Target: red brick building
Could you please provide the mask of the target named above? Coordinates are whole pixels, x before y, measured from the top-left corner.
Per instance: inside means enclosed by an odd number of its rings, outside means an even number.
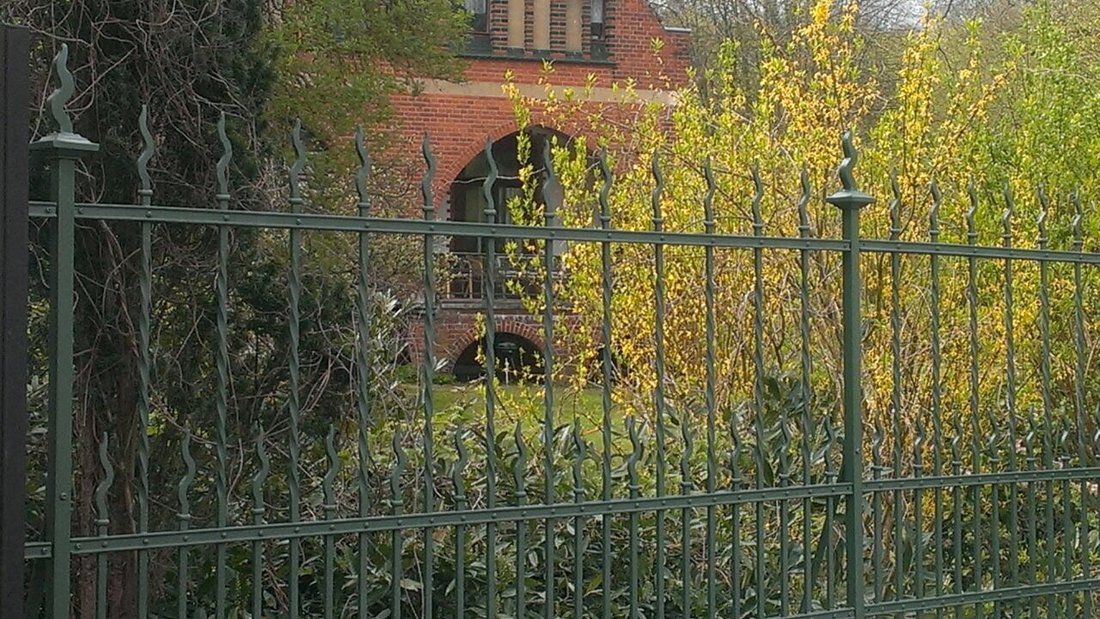
[[[547,60],[553,65],[550,80],[556,93],[571,87],[577,91],[594,83],[582,106],[598,106],[606,117],[631,112],[620,91],[611,86],[631,80],[636,99],[672,101],[668,91],[681,86],[686,78],[688,31],[664,27],[647,0],[464,0],[472,18],[472,33],[466,54],[468,65],[463,82],[428,80],[419,94],[397,96],[393,102],[403,156],[413,157],[419,150],[420,135],[429,134],[437,164],[434,192],[439,218],[463,221],[484,221],[482,183],[488,169],[483,152],[487,138],[493,142],[493,152],[501,177],[494,186],[499,221],[507,221],[507,211],[499,206],[518,189],[516,146],[517,124],[512,105],[503,88],[507,75],[525,100],[545,100],[548,88],[541,82]],[[455,268],[454,277],[442,294],[437,321],[436,353],[456,375],[473,376],[478,370],[474,357],[479,346],[475,318],[482,309],[480,239],[454,239],[449,249]],[[507,342],[499,354],[518,363],[526,350],[533,357],[542,346],[540,320],[525,313],[517,300],[500,297],[498,304],[498,341]],[[563,140],[584,131],[582,121],[567,127],[554,126],[534,110],[535,128],[528,128],[532,138],[532,152],[540,153],[542,141],[554,133]],[[413,334],[415,357],[423,334]]]

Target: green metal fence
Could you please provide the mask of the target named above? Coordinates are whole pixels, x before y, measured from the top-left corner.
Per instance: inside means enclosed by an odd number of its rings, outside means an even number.
[[[424,144],[423,219],[372,218],[367,185],[370,163],[360,134],[357,214],[311,213],[301,182],[308,161],[296,129],[287,210],[235,210],[227,171],[233,158],[223,119],[216,205],[160,205],[147,165],[158,153],[141,117],[145,146],[135,164],[141,177],[138,204],[76,203],[77,161],[96,146],[74,133],[64,107],[73,89],[63,50],[53,65],[62,85],[48,100],[58,131],[34,143],[52,172],[52,199],[31,204],[31,220],[48,228],[48,298],[31,306],[49,313],[49,362],[44,500],[37,504],[45,516],[25,545],[32,616],[67,617],[74,607],[97,616],[408,617],[1092,617],[1099,579],[1092,566],[1100,546],[1100,514],[1096,510],[1100,437],[1089,397],[1088,271],[1100,264],[1100,255],[1084,252],[1080,213],[1073,223],[1069,249],[1050,248],[1042,221],[1036,248],[1013,246],[1011,201],[1007,206],[1002,247],[979,245],[970,211],[968,244],[941,243],[935,202],[928,242],[900,241],[896,216],[889,240],[860,238],[860,210],[872,203],[852,178],[857,154],[845,139],[840,190],[827,198],[842,223],[840,238],[812,238],[805,213],[813,192],[805,186],[799,236],[767,236],[756,193],[749,236],[716,232],[714,179],[708,166],[700,232],[663,229],[661,169],[655,164],[651,231],[616,230],[607,197],[614,181],[605,159],[600,160],[601,199],[594,228],[526,227],[496,224],[492,173],[485,180],[486,224],[437,220],[430,144]],[[546,265],[556,261],[552,241],[599,246],[602,263],[600,418],[590,428],[558,407],[556,269],[544,269],[541,419],[501,426],[501,387],[487,379],[479,417],[440,427],[433,382],[437,236],[540,239]],[[74,282],[83,267],[74,261],[75,230],[92,224],[139,228],[140,305],[128,309],[139,333],[135,487],[113,487],[119,454],[110,436],[74,435]],[[154,333],[172,314],[154,314],[159,246],[174,229],[212,241],[213,269],[195,273],[195,288],[213,299],[208,356],[211,425],[191,426],[189,411],[165,411],[155,370],[161,356]],[[249,315],[234,291],[233,242],[237,234],[286,235],[285,333],[288,378],[271,394],[273,414],[253,425],[240,417],[232,374],[246,354],[231,347],[235,322]],[[353,239],[353,405],[346,410],[307,414],[299,346],[312,325],[302,314],[304,243],[310,234]],[[370,276],[373,241],[395,236],[423,246],[423,355],[416,417],[392,419],[371,386],[378,358],[370,337],[378,296]],[[822,320],[837,332],[837,400],[813,408],[804,394],[774,427],[767,420],[764,258],[770,253],[790,256],[797,301],[793,306],[797,377],[805,390],[820,373],[809,344]],[[656,388],[648,414],[619,417],[612,370],[613,251],[620,246],[647,246],[653,255],[654,360]],[[696,418],[688,419],[666,391],[666,250],[695,248],[705,282],[698,318],[706,332],[705,387]],[[910,345],[897,298],[906,278],[903,264],[926,265],[931,397],[913,427],[903,425],[903,381],[901,347]],[[869,410],[862,345],[869,327],[860,259],[884,260],[894,393],[889,410]],[[965,409],[944,410],[941,268],[947,263],[967,275],[966,309],[970,374],[956,378],[970,393]],[[752,395],[744,411],[719,410],[714,341],[726,329],[752,329]],[[725,324],[716,304],[716,260],[727,253],[745,256],[755,273],[744,324]],[[74,446],[96,445],[93,530],[73,530],[74,468]],[[486,241],[482,280],[486,367],[494,367],[496,243]],[[1037,300],[1038,355],[1017,359],[1013,311]],[[979,306],[978,281],[992,270],[1002,288],[1004,315],[993,318]],[[1039,381],[1043,406],[1023,411],[1013,400],[1023,373]],[[1052,342],[1052,294],[1057,294],[1072,341],[1054,341],[1070,358],[1057,360]],[[842,302],[834,316],[810,316],[811,296],[832,286]],[[1038,270],[1037,299],[1017,300],[1013,272],[1025,268]],[[992,371],[1004,382],[1004,402],[986,402],[980,387]],[[981,367],[979,348],[1004,346],[1008,368]],[[1002,342],[981,341],[979,319],[1003,323]],[[810,267],[815,255],[838,262],[839,270],[822,274]],[[120,499],[136,506],[131,521],[111,512]],[[559,191],[551,164],[543,191]],[[1052,268],[1068,286],[1051,290]],[[1054,398],[1068,384],[1069,402]],[[75,591],[92,580],[85,599]]]

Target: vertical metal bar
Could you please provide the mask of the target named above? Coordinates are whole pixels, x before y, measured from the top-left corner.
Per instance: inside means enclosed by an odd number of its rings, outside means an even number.
[[[1033,585],[1038,584],[1037,572],[1038,550],[1037,521],[1037,500],[1034,481],[1027,483],[1026,492],[1026,501],[1028,517],[1027,536],[1027,556],[1029,584]],[[1029,429],[1024,438],[1024,447],[1026,468],[1030,471],[1036,471],[1037,457],[1034,450],[1035,429],[1034,418],[1029,418]],[[1033,617],[1038,615],[1038,598],[1032,595],[1029,599],[1029,611]]]
[[[465,583],[466,569],[466,525],[460,523],[455,526],[455,614],[458,619],[463,619],[466,615]],[[463,437],[464,431],[461,427],[454,431],[454,441],[457,457],[453,471],[452,483],[454,487],[455,510],[461,512],[467,510],[468,506],[464,475],[469,459],[469,455]],[[361,607],[365,607],[365,603],[361,603]]]
[[[301,252],[302,230],[296,227],[289,230],[288,247],[289,257],[288,292],[289,296],[288,321],[289,348],[288,353],[288,388],[287,409],[289,421],[289,475],[288,479],[289,501],[289,519],[293,524],[301,520],[300,454],[301,448],[300,349]],[[296,158],[289,170],[290,208],[293,214],[301,214],[303,202],[300,185],[300,177],[306,167],[306,151],[301,140],[301,120],[296,118],[291,136]],[[300,592],[299,577],[301,565],[301,539],[289,539],[288,594],[288,609],[291,619],[297,619],[300,607]]]
[[[730,544],[732,548],[731,582],[732,616],[740,617],[742,613],[741,608],[743,595],[742,584],[741,516],[740,503],[736,501],[731,507],[731,523]],[[741,474],[740,460],[743,447],[743,442],[740,437],[740,414],[735,409],[730,416],[730,432],[732,447],[730,454],[731,490],[736,492],[743,489],[743,478]]]
[[[182,459],[185,465],[185,473],[179,482],[177,488],[179,510],[177,514],[178,530],[185,533],[189,528],[191,517],[188,495],[196,473],[196,464],[190,452],[191,433],[186,429],[180,445]],[[177,606],[177,619],[188,619],[187,600],[189,560],[189,546],[180,546],[178,553],[178,570],[176,586]]]
[[[1044,530],[1046,557],[1045,582],[1054,582],[1056,578],[1056,545],[1057,533],[1055,529],[1054,506],[1054,482],[1048,479],[1044,484]],[[1044,414],[1043,419],[1042,445],[1043,459],[1043,468],[1048,471],[1053,469],[1053,440],[1051,419],[1049,415]],[[1047,608],[1051,615],[1057,616],[1057,600],[1055,595],[1047,595],[1046,600]]]
[[[843,366],[844,449],[841,478],[852,485],[852,490],[846,501],[845,532],[847,603],[856,619],[865,617],[862,513],[864,497],[862,487],[862,431],[861,348],[862,332],[860,298],[861,292],[859,227],[860,209],[872,203],[872,197],[857,190],[851,171],[858,159],[849,131],[842,141],[845,158],[838,171],[843,188],[825,199],[842,210],[842,237],[850,244],[842,259],[842,310],[843,332],[842,336]]]
[[[1000,588],[1002,577],[1000,549],[1001,541],[1000,492],[1000,485],[994,482],[991,486],[992,499],[990,503],[991,513],[991,552],[992,587],[995,591]],[[1000,436],[995,428],[990,434],[988,446],[990,452],[989,459],[991,472],[999,472],[1000,455],[999,448]],[[993,616],[999,617],[1000,605],[995,602],[993,608]]]
[[[666,313],[664,245],[657,242],[654,246],[654,287],[655,319],[654,341],[655,389],[656,481],[656,495],[662,498],[666,493],[667,473],[665,427],[666,406],[664,389],[666,380],[664,338],[664,322]],[[655,619],[664,619],[666,601],[666,545],[665,540],[666,512],[659,509],[656,513],[656,556],[654,569],[655,587]],[[653,230],[660,234],[663,230],[663,218],[661,212],[661,197],[664,187],[664,180],[658,157],[654,153],[651,169],[655,184],[651,196]]]
[[[371,369],[373,352],[371,334],[373,311],[370,289],[370,265],[369,236],[367,232],[360,232],[357,239],[358,261],[356,286],[357,298],[356,310],[357,352],[356,408],[357,412],[357,495],[359,517],[364,518],[370,515],[371,498],[369,492],[370,455],[369,434],[371,423]],[[365,143],[365,136],[361,126],[356,126],[355,145],[360,165],[355,178],[358,217],[364,218],[369,215],[370,204],[367,183],[371,162]],[[370,571],[370,561],[368,551],[369,537],[365,532],[358,535],[358,568],[357,589],[358,619],[368,619],[368,590],[366,574]]]
[[[963,565],[962,553],[963,549],[962,534],[962,491],[960,485],[955,485],[952,489],[952,500],[953,541],[952,545],[954,553],[953,560],[953,593],[958,594],[963,593]],[[961,409],[955,417],[954,430],[955,434],[951,441],[952,465],[952,475],[959,479],[962,475],[962,464],[960,444],[963,435],[961,415]],[[954,617],[958,618],[962,617],[964,607],[960,604],[955,607]]]
[[[1075,358],[1074,375],[1074,399],[1078,440],[1078,467],[1085,468],[1088,464],[1085,439],[1086,423],[1084,385],[1086,369],[1086,346],[1084,312],[1083,308],[1082,269],[1080,262],[1073,262],[1073,295],[1074,317]],[[1088,480],[1083,478],[1080,482],[1081,518],[1079,536],[1081,558],[1082,578],[1087,580],[1092,578],[1090,530],[1088,504],[1090,493]],[[1073,196],[1074,216],[1072,223],[1073,238],[1072,250],[1080,253],[1083,249],[1083,232],[1082,221],[1083,213],[1079,194],[1075,192]],[[1092,617],[1092,593],[1086,591],[1083,595],[1082,612],[1084,617]]]
[[[756,468],[754,472],[755,486],[758,490],[764,488],[765,448],[764,404],[763,319],[763,251],[759,246],[752,249],[753,277],[753,342],[752,355],[754,372],[753,395],[753,408],[755,435],[754,456]],[[768,595],[765,589],[766,577],[765,526],[765,506],[763,501],[755,501],[755,528],[756,556],[755,566],[756,594],[756,617],[767,617],[766,602]],[[764,227],[760,208],[763,195],[763,188],[758,165],[754,164],[751,171],[754,193],[751,204],[753,237],[762,237]]]
[[[809,275],[810,267],[810,252],[803,248],[799,253],[799,291],[800,365],[802,389],[802,399],[800,408],[802,431],[802,485],[811,485],[815,429],[810,407],[812,394],[811,379],[812,361],[811,357]],[[804,588],[801,613],[809,613],[813,606],[814,570],[810,555],[812,544],[812,499],[808,497],[802,500],[802,515],[803,521],[802,540]],[[808,207],[812,192],[808,171],[804,166],[800,175],[801,195],[798,203],[799,223],[799,238],[810,239],[810,221]]]
[[[515,617],[527,617],[526,584],[526,568],[527,560],[526,537],[528,525],[528,520],[518,520],[516,526],[516,557],[515,561],[516,587],[516,604]],[[517,506],[522,508],[526,503],[526,477],[529,458],[529,452],[523,436],[521,423],[517,423],[514,433],[517,455],[513,471],[515,486],[515,501]]]
[[[325,450],[329,465],[326,473],[322,480],[322,508],[324,519],[329,522],[337,517],[337,505],[333,485],[341,467],[341,460],[335,446],[335,428],[331,424],[325,440]],[[323,581],[324,593],[323,609],[325,619],[334,619],[336,606],[335,593],[335,541],[333,535],[324,535]],[[400,592],[400,577],[394,579],[395,600]],[[397,560],[394,565],[400,565],[400,544],[395,544]],[[398,451],[398,472],[403,466],[403,454]],[[395,500],[395,512],[400,514],[400,493]],[[393,610],[393,617],[400,619],[400,605]],[[394,439],[395,449],[399,450],[398,433],[395,432]],[[394,531],[395,540],[399,537],[400,531]],[[400,471],[395,475],[400,479]]]
[[[913,559],[914,595],[918,600],[924,597],[925,571],[925,541],[923,519],[924,512],[923,493],[921,487],[915,487],[913,502],[913,524],[910,538],[915,546]],[[913,462],[912,467],[914,480],[924,477],[924,452],[926,448],[926,435],[922,417],[918,414],[915,419],[915,432],[913,444]]]
[[[218,259],[216,279],[217,323],[217,336],[216,431],[216,482],[217,506],[216,527],[223,528],[228,526],[228,439],[227,432],[230,373],[228,314],[228,275],[229,227],[221,224],[218,228]],[[223,147],[223,154],[217,163],[218,193],[216,197],[219,210],[225,211],[229,209],[228,169],[232,156],[231,144],[226,134],[224,111],[219,118],[217,126],[218,135]],[[223,619],[227,618],[227,544],[216,544],[216,618]]]
[[[428,233],[423,238],[424,329],[423,400],[424,417],[423,434],[423,451],[424,513],[435,511],[434,452],[434,397],[433,390],[435,379],[435,291],[434,234]],[[434,538],[432,529],[427,528],[422,531],[424,536],[422,598],[423,616],[430,619],[434,616],[433,605],[434,575]],[[425,132],[422,145],[422,152],[427,168],[421,183],[422,209],[424,219],[430,221],[435,219],[435,207],[432,192],[436,163],[431,148],[429,137]]]
[[[573,520],[573,566],[572,570],[573,582],[573,613],[574,619],[583,619],[584,611],[584,595],[585,591],[583,575],[583,563],[585,548],[584,530],[585,520],[583,516],[575,516]],[[585,500],[585,496],[583,472],[583,464],[586,457],[586,445],[580,429],[579,419],[575,418],[573,424],[573,484],[574,504],[582,504]]]
[[[611,318],[612,304],[612,265],[611,242],[605,239],[601,244],[601,276],[602,308],[601,333],[602,397],[602,455],[601,459],[602,487],[602,499],[606,502],[612,499],[612,435],[611,418],[613,402],[612,393],[613,368]],[[602,579],[602,619],[611,619],[611,584],[612,580],[611,537],[612,514],[606,513],[601,516]],[[600,216],[600,227],[610,236],[611,219],[609,198],[613,181],[606,150],[600,150],[599,165],[603,181],[599,194]]]
[[[872,567],[874,575],[874,585],[873,600],[877,603],[882,601],[884,584],[882,564],[884,545],[884,530],[885,524],[883,519],[882,492],[874,492],[872,496],[873,529],[872,556]],[[878,480],[882,478],[882,473],[887,468],[882,465],[882,445],[884,441],[884,436],[881,421],[876,418],[872,443],[872,469],[873,479]]]
[[[688,619],[691,613],[691,564],[692,560],[691,541],[691,531],[692,511],[690,507],[685,507],[681,512],[681,593],[682,597],[681,606],[681,618]],[[688,497],[692,492],[691,460],[693,453],[693,444],[691,422],[681,421],[683,448],[681,456],[681,494]]]
[[[26,484],[27,378],[28,233],[29,117],[30,102],[29,61],[29,31],[23,27],[0,26],[0,116],[5,119],[0,125],[0,265],[0,290],[5,291],[0,306],[0,590],[18,592],[24,589],[25,497]],[[24,595],[9,595],[4,604],[6,611],[17,617],[24,617]]]
[[[942,406],[942,379],[941,375],[942,357],[940,314],[941,289],[940,284],[940,260],[938,254],[931,254],[930,259],[930,268],[931,288],[930,292],[931,366],[931,414],[933,427],[932,454],[933,475],[938,477],[943,474],[942,453],[943,449]],[[937,597],[943,595],[944,540],[943,529],[944,511],[942,491],[938,487],[933,489],[933,536],[934,552],[933,563],[935,572],[934,587]],[[942,202],[942,193],[934,179],[931,186],[932,205],[929,216],[929,234],[931,243],[939,243],[939,212]],[[943,619],[943,609],[939,607],[936,611],[936,619]]]
[[[253,504],[252,509],[253,525],[258,526],[263,524],[265,511],[264,498],[264,486],[269,472],[270,462],[265,446],[265,434],[262,427],[257,430],[256,445],[256,454],[259,465],[252,481]],[[263,581],[264,565],[263,540],[257,540],[252,543],[252,617],[263,617]]]
[[[142,221],[140,228],[141,238],[141,252],[139,336],[138,366],[139,374],[138,420],[139,428],[137,485],[138,503],[138,533],[149,531],[149,467],[150,455],[149,434],[150,414],[152,409],[151,390],[151,367],[152,363],[151,336],[152,290],[152,222]],[[152,184],[147,166],[155,151],[155,146],[148,128],[147,109],[144,104],[138,121],[143,140],[143,150],[136,162],[142,186],[138,191],[142,206],[150,207],[153,195]],[[148,616],[149,588],[149,552],[141,549],[138,553],[138,569],[137,616],[142,619]]]
[[[981,435],[979,392],[980,383],[979,360],[980,348],[978,315],[977,258],[971,255],[967,260],[967,288],[966,299],[969,322],[968,328],[970,361],[969,372],[969,415],[971,422],[971,472],[977,474],[981,469]],[[973,527],[972,533],[973,537],[972,555],[974,587],[975,592],[983,590],[982,541],[982,529],[981,486],[974,486],[972,491]],[[968,246],[976,246],[978,238],[975,217],[979,202],[975,186],[972,179],[968,184],[969,209],[965,213]],[[975,619],[982,619],[984,612],[984,604],[979,602],[974,605]]]
[[[496,277],[496,238],[484,238],[482,242],[485,248],[484,277],[482,288],[485,310],[484,354],[485,358],[485,388],[486,494],[487,509],[494,509],[497,504],[497,476],[495,410],[497,398],[496,391],[496,319],[495,315]],[[486,611],[488,616],[496,616],[497,594],[496,556],[497,552],[497,524],[489,521],[486,525],[486,555],[485,559],[487,592],[486,597]],[[497,220],[494,192],[494,186],[498,176],[498,167],[492,152],[492,142],[487,137],[484,152],[490,170],[482,185],[482,193],[486,204],[483,214],[487,223],[494,224]],[[526,527],[526,521],[516,521],[517,533]]]
[[[1062,563],[1063,581],[1068,582],[1074,579],[1074,573],[1073,549],[1075,545],[1073,521],[1071,516],[1072,506],[1071,494],[1073,487],[1072,481],[1067,479],[1062,482],[1062,520],[1061,524],[1062,534]],[[1063,469],[1070,469],[1071,459],[1067,444],[1069,439],[1069,421],[1063,417],[1061,424],[1061,429],[1058,440],[1059,452],[1059,466]],[[1076,617],[1075,594],[1070,592],[1065,595],[1065,606],[1063,610],[1063,616],[1070,617]]]
[[[75,164],[81,153],[95,151],[99,147],[73,132],[72,122],[64,108],[74,91],[73,78],[67,67],[68,47],[63,43],[52,64],[53,74],[60,85],[46,100],[58,130],[32,144],[31,149],[45,153],[51,169],[51,197],[56,204],[57,212],[50,225],[49,318],[49,377],[48,458],[46,522],[46,539],[51,545],[50,571],[47,577],[47,617],[68,617],[71,603],[71,528],[73,469],[73,438],[72,433],[74,369],[73,346],[74,311],[73,300],[75,221]]]
[[[98,453],[103,476],[97,486],[95,492],[97,536],[105,539],[109,534],[110,519],[108,505],[108,494],[114,479],[114,471],[108,456],[108,433],[102,432]],[[104,551],[96,554],[96,619],[107,619],[109,610],[107,596],[108,566],[108,555]]]
[[[1004,319],[1006,358],[1006,383],[1005,404],[1007,412],[1008,466],[1010,472],[1018,469],[1016,451],[1018,425],[1016,404],[1017,372],[1014,339],[1013,260],[1007,257],[1004,262],[1004,296],[1005,300]],[[1009,547],[1015,551],[1019,543],[1019,536],[1017,511],[1018,497],[1018,484],[1012,483],[1009,488],[1008,513]],[[1006,207],[1002,219],[1004,248],[1011,248],[1013,239],[1012,226],[1012,218],[1014,211],[1013,197],[1010,190],[1006,187],[1005,194]],[[1010,586],[1019,586],[1019,561],[1013,560],[1009,562],[1010,574]],[[1020,612],[1020,601],[1017,597],[1012,603],[1013,615],[1018,616]]]
[[[715,300],[716,292],[714,247],[708,244],[704,249],[705,303],[705,333],[706,337],[705,360],[705,389],[704,394],[707,419],[707,469],[706,490],[709,495],[716,492],[717,473],[716,444],[716,420],[717,416],[715,350],[716,331]],[[716,506],[708,506],[706,511],[707,617],[715,617],[717,613],[716,534]],[[709,156],[703,169],[707,187],[704,199],[704,230],[707,235],[715,235],[715,222],[713,204],[716,187],[711,161]]]
[[[901,479],[903,475],[902,463],[903,445],[903,435],[901,421],[902,391],[901,358],[901,325],[900,296],[901,260],[900,253],[895,251],[890,253],[890,329],[891,351],[891,408],[893,443],[893,475],[895,479]],[[892,498],[892,509],[894,517],[894,600],[902,600],[905,592],[904,545],[900,542],[903,538],[904,516],[904,496],[902,490],[894,490]],[[900,212],[902,207],[902,194],[895,175],[890,181],[892,197],[889,207],[890,229],[890,239],[896,241],[900,238],[901,230]]]
[[[830,610],[836,609],[836,586],[837,582],[836,555],[834,548],[836,506],[837,498],[831,494],[826,497],[824,526],[821,545],[815,559],[820,565],[819,556],[824,553],[826,568],[825,597],[825,609]],[[824,432],[825,436],[824,459],[825,468],[824,472],[826,483],[831,484],[837,483],[839,474],[834,457],[832,453],[838,441],[834,420],[831,413],[825,419]]]
[[[1039,320],[1040,342],[1040,388],[1042,401],[1044,425],[1044,466],[1050,471],[1053,467],[1052,413],[1053,403],[1051,383],[1050,299],[1049,295],[1050,263],[1046,260],[1039,258],[1039,299],[1040,305]],[[1056,536],[1054,517],[1054,482],[1047,481],[1045,489],[1046,493],[1045,508],[1046,530],[1045,528],[1048,564],[1046,578],[1047,582],[1055,582],[1056,552]],[[1040,212],[1037,222],[1038,239],[1037,244],[1040,250],[1046,250],[1048,246],[1048,238],[1046,222],[1049,210],[1049,200],[1045,190],[1041,185],[1038,190],[1038,197]],[[1047,597],[1048,612],[1056,613],[1056,597],[1052,595]]]
[[[629,563],[630,567],[629,586],[629,600],[630,606],[629,619],[638,619],[640,615],[639,548],[638,512],[632,510],[629,514]],[[630,498],[637,499],[640,494],[640,487],[637,469],[637,465],[642,455],[642,445],[640,441],[634,417],[630,416],[626,420],[626,429],[631,443],[632,449],[627,461],[627,467]]]
[[[549,505],[556,501],[554,485],[555,476],[553,447],[554,431],[554,400],[553,369],[554,347],[553,310],[555,294],[554,287],[554,278],[556,266],[555,255],[555,241],[549,239],[544,242],[543,263],[544,272],[543,289],[544,387],[544,422],[543,426],[544,474],[544,502]],[[556,619],[555,606],[555,519],[547,518],[545,522],[544,565],[544,585],[545,589],[544,612],[545,619]],[[544,224],[547,228],[556,225],[556,206],[561,194],[552,159],[551,145],[548,139],[544,144],[543,159],[546,173],[543,186],[543,203]]]

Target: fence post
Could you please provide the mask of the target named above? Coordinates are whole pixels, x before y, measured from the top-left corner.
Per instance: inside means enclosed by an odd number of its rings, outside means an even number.
[[[825,200],[842,211],[842,238],[850,244],[843,254],[842,275],[842,352],[844,439],[841,481],[851,484],[851,493],[847,498],[846,514],[844,520],[847,594],[847,604],[853,609],[856,619],[861,619],[865,616],[862,519],[863,499],[862,482],[862,426],[861,353],[862,324],[860,297],[862,290],[860,271],[860,236],[859,232],[860,210],[874,201],[873,197],[858,190],[851,171],[858,159],[850,132],[845,132],[842,142],[845,157],[837,171],[843,188],[828,196]]]
[[[4,601],[5,616],[23,617],[27,414],[26,400],[27,366],[28,214],[29,40],[29,30],[19,27],[0,25],[0,118],[4,119],[0,126],[0,288],[3,292],[0,302],[0,591],[8,592]]]
[[[49,259],[49,382],[46,538],[51,547],[50,569],[47,574],[47,618],[69,617],[71,582],[71,532],[73,457],[72,427],[74,362],[73,353],[74,300],[75,170],[76,162],[82,154],[99,150],[97,145],[74,133],[71,119],[64,108],[74,91],[73,78],[67,67],[68,47],[63,44],[52,65],[52,72],[60,86],[46,99],[50,115],[57,124],[58,130],[31,143],[31,150],[42,154],[51,171],[51,199],[57,207],[50,222]]]

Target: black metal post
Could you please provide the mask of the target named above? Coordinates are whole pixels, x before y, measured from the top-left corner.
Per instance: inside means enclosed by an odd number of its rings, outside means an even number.
[[[26,454],[27,410],[26,399],[27,365],[28,224],[29,66],[29,31],[20,27],[0,25],[0,116],[3,120],[0,124],[0,590],[5,592],[3,616],[23,617]]]

